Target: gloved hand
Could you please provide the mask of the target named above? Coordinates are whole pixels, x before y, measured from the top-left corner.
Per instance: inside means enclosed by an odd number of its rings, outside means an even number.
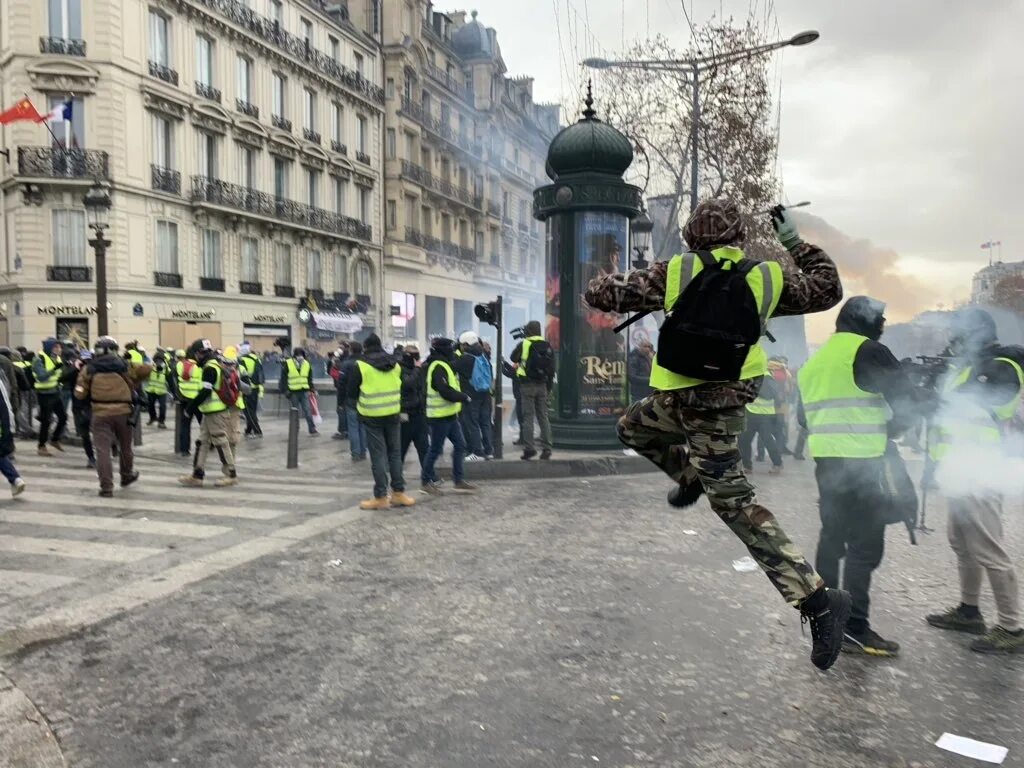
[[[783,205],[777,205],[771,209],[772,224],[778,240],[787,250],[791,250],[797,246],[803,243],[792,217],[792,216]]]

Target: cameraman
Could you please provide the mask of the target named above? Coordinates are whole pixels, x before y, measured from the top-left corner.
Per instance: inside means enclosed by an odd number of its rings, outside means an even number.
[[[549,398],[555,375],[553,354],[550,345],[541,335],[540,321],[533,320],[524,325],[526,336],[512,352],[511,359],[516,366],[516,375],[520,380],[520,388],[523,407],[521,426],[524,451],[521,458],[528,461],[537,455],[534,440],[534,419],[538,422],[540,429],[541,460],[550,460],[552,452],[552,438],[549,417]]]

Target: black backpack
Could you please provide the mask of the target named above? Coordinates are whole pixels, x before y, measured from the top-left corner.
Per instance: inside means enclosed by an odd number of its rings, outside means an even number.
[[[762,333],[761,320],[755,298],[746,281],[746,275],[758,264],[745,258],[735,262],[727,269],[708,251],[695,251],[704,266],[681,292],[659,331],[657,364],[674,373],[707,381],[737,381],[750,348],[757,343]]]
[[[533,381],[540,381],[547,382],[555,376],[555,363],[553,349],[547,341],[539,340],[531,343],[525,369],[527,379]]]

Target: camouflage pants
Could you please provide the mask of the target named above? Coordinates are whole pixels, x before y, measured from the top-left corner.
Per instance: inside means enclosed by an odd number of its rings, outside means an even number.
[[[685,484],[697,480],[701,483],[713,510],[744,544],[775,587],[790,604],[797,605],[825,584],[786,534],[768,509],[756,503],[754,489],[741,470],[738,440],[745,427],[745,407],[733,406],[712,410],[680,407],[672,392],[656,392],[650,396],[631,405],[617,425],[620,441],[654,463],[676,482]]]

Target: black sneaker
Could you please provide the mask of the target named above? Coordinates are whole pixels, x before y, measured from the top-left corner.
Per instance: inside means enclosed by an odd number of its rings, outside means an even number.
[[[794,460],[801,461],[805,461],[805,457],[803,453],[799,453],[797,454],[793,454],[793,456]]]
[[[963,604],[942,613],[927,615],[926,622],[933,627],[977,635],[986,635],[986,626],[980,612],[975,611],[970,613],[965,612]]]
[[[521,457],[522,460],[527,461],[531,460],[537,456],[537,451],[533,449],[525,449]]]
[[[439,496],[444,494],[443,490],[439,487],[439,483],[435,482],[422,483],[421,490],[430,495]]]
[[[827,670],[834,664],[840,653],[843,643],[845,625],[849,618],[851,607],[851,599],[848,592],[837,589],[827,589],[825,594],[828,604],[825,608],[816,612],[810,611],[802,612],[802,622],[810,624],[812,639],[811,662],[821,670]]]
[[[540,460],[550,460],[552,456],[552,452],[550,449],[546,449],[541,452],[540,456]]]
[[[678,508],[685,508],[691,506],[697,502],[704,493],[704,488],[698,479],[694,481],[686,484],[679,484],[669,492],[667,498],[669,505]]]
[[[970,646],[971,650],[979,653],[992,654],[1024,654],[1024,630],[1019,629],[1014,633],[997,624],[987,635],[973,642]]]
[[[901,649],[898,643],[886,640],[879,636],[874,630],[868,628],[861,632],[856,633],[846,630],[841,652],[854,655],[863,655],[875,657],[896,657]]]
[[[135,471],[131,475],[122,478],[120,482],[121,487],[128,487],[139,479],[139,472]]]

